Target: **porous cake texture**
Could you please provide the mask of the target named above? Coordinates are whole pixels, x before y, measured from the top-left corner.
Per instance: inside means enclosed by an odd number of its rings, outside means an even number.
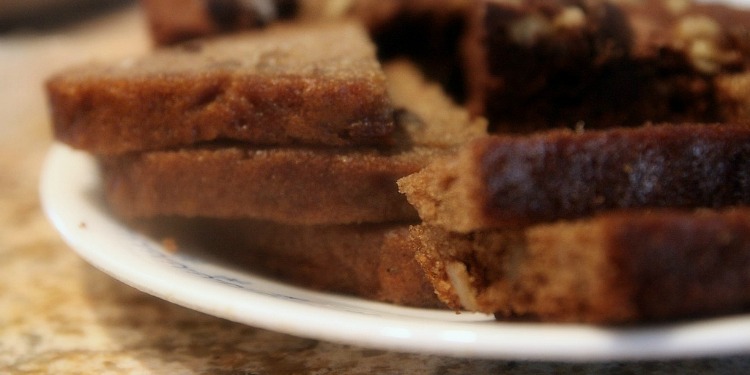
[[[274,26],[261,32],[250,32],[207,41],[195,41],[170,48],[156,50],[148,55],[115,63],[90,63],[61,72],[49,79],[47,86],[55,137],[72,146],[96,154],[112,154],[172,148],[219,140],[230,140],[259,145],[310,145],[343,146],[388,143],[394,130],[393,107],[387,92],[386,80],[368,35],[359,24],[351,22],[309,25],[287,24]]]
[[[563,219],[575,219],[610,210],[641,208],[715,208],[750,204],[750,127],[743,125],[672,124],[582,132],[555,130],[526,136],[496,135],[477,139],[464,146],[457,156],[434,162],[423,170],[399,181],[400,188],[419,212],[424,221],[458,232],[470,232],[475,230],[515,228]]]
[[[164,215],[197,216],[227,218],[245,217],[297,224],[338,224],[411,220],[417,219],[417,213],[398,190],[396,180],[424,168],[434,157],[450,153],[463,142],[486,134],[486,123],[481,119],[471,119],[467,112],[452,102],[436,84],[426,82],[418,70],[409,62],[399,61],[385,67],[390,95],[398,107],[395,113],[396,129],[391,147],[332,148],[312,147],[250,147],[237,144],[227,144],[148,152],[101,158],[106,197],[114,211],[125,217],[150,217]]]
[[[500,319],[517,319],[556,322],[580,322],[611,324],[687,319],[710,315],[737,313],[750,308],[750,290],[746,287],[750,281],[750,211],[745,207],[723,210],[642,210],[606,213],[580,220],[538,225],[518,230],[483,231],[460,234],[425,224],[411,227],[411,239],[417,248],[417,256],[442,301],[454,308],[495,314]]]

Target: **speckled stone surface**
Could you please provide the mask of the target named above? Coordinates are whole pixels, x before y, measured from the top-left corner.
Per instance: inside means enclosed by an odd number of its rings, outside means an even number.
[[[541,373],[580,374],[614,373],[619,374],[663,373],[698,374],[741,374],[750,372],[750,355],[660,362],[598,363],[557,363],[478,360],[399,353],[347,346],[295,337],[238,324],[182,308],[138,291],[111,278],[86,263],[65,245],[40,210],[37,189],[40,167],[51,140],[41,83],[48,74],[68,64],[93,58],[115,58],[145,51],[148,45],[141,17],[136,8],[129,7],[77,24],[37,32],[21,31],[0,35],[0,216],[0,374],[380,374],[537,374]]]

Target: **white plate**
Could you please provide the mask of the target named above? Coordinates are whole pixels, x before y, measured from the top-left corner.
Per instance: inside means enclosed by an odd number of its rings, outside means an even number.
[[[298,336],[381,349],[470,357],[577,361],[592,360],[679,358],[712,355],[750,353],[750,315],[727,317],[663,326],[628,329],[612,329],[581,325],[536,324],[494,322],[488,316],[401,307],[303,290],[225,267],[193,254],[169,253],[158,244],[124,226],[109,214],[102,201],[97,170],[94,161],[87,155],[58,144],[52,147],[45,162],[40,189],[43,206],[48,216],[70,246],[90,263],[118,279],[148,293],[183,306],[237,322]]]

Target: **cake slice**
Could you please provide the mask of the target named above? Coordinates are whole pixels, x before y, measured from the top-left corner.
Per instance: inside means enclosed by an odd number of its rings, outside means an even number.
[[[457,155],[433,163],[422,171],[398,181],[400,188],[417,210],[424,221],[457,232],[469,232],[477,230],[515,228],[563,219],[575,219],[614,209],[671,207],[680,208],[710,207],[717,208],[750,203],[750,127],[743,125],[713,125],[679,124],[579,132],[556,130],[525,136],[489,136],[478,139],[465,146]]]
[[[294,22],[336,22],[342,19],[352,19],[363,24],[376,44],[379,58],[383,61],[393,58],[408,57],[420,63],[430,77],[443,83],[457,96],[462,95],[463,87],[459,47],[466,23],[466,14],[474,0],[249,0],[140,0],[152,37],[157,47],[193,39],[262,28],[279,21]],[[180,12],[173,11],[180,7]]]
[[[471,119],[466,111],[452,102],[437,85],[425,81],[418,70],[410,63],[399,61],[386,66],[389,92],[398,109],[395,116],[397,125],[393,145],[379,148],[254,147],[238,144],[212,144],[174,150],[156,151],[102,158],[102,172],[107,200],[117,214],[131,218],[169,215],[229,218],[245,217],[297,224],[338,224],[411,220],[417,219],[417,213],[399,192],[396,181],[423,168],[434,158],[451,152],[460,144],[485,134],[485,122],[481,119]]]
[[[437,298],[432,287],[414,257],[414,249],[408,237],[409,223],[311,226],[287,225],[264,221],[247,220],[197,219],[171,218],[137,222],[133,225],[158,240],[164,240],[175,245],[178,252],[208,259],[212,262],[255,273],[279,281],[314,290],[353,296],[401,305],[428,308],[446,308]]]
[[[223,33],[235,32],[263,27],[274,21],[289,19],[296,15],[298,11],[298,0],[252,0],[248,1],[236,0],[140,0],[140,4],[147,19],[152,39],[158,45],[166,45],[201,37]]]
[[[418,250],[416,257],[425,270],[441,300],[453,308],[495,314],[498,319],[519,319],[552,322],[616,324],[683,319],[742,312],[750,307],[750,220],[750,210],[745,207],[718,211],[645,210],[606,213],[582,220],[539,225],[512,231],[485,231],[459,235],[427,224],[411,228],[411,239]]]
[[[434,21],[434,27],[445,26],[445,21],[453,19],[470,5],[473,0],[249,0],[139,0],[149,25],[152,38],[156,44],[164,45],[191,39],[264,27],[273,22],[292,19],[296,21],[328,21],[349,18],[357,19],[376,35],[383,33],[385,29],[392,29],[396,22],[430,18]],[[177,15],[174,11],[178,6],[181,10]]]
[[[116,63],[91,63],[64,71],[50,78],[47,84],[55,138],[72,146],[95,154],[108,155],[139,151],[171,148],[218,140],[230,140],[259,145],[293,145],[297,144],[339,146],[388,143],[393,130],[393,108],[387,92],[385,78],[368,35],[360,25],[352,22],[321,24],[293,24],[276,25],[263,31],[193,42],[155,51],[149,55]]]
[[[742,119],[726,117],[725,105],[716,94],[714,77],[747,70],[750,40],[746,25],[750,20],[750,12],[725,5],[702,5],[687,1],[599,1],[479,0],[471,14],[465,43],[468,101],[473,113],[486,115],[492,131],[524,133],[554,127],[608,128],[614,126],[639,126],[646,122],[734,122]]]

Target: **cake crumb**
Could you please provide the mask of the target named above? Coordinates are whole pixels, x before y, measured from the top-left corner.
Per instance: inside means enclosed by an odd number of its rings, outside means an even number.
[[[165,237],[161,239],[161,244],[165,251],[172,254],[176,253],[179,249],[176,239],[173,237]]]

